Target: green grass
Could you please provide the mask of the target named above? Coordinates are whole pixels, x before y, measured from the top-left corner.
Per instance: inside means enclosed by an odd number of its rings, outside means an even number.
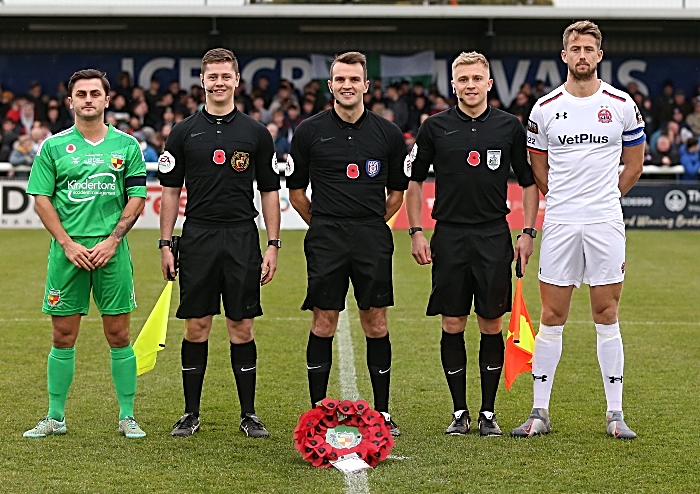
[[[697,232],[629,231],[628,236],[627,276],[621,311],[626,358],[625,409],[629,425],[640,435],[635,442],[614,441],[604,434],[605,403],[595,346],[595,331],[590,317],[587,289],[576,291],[565,335],[564,354],[556,376],[551,409],[553,431],[549,436],[517,441],[510,438],[448,437],[442,434],[450,419],[451,404],[439,359],[439,319],[423,316],[430,287],[430,268],[415,265],[406,232],[396,232],[395,277],[396,306],[389,311],[394,356],[391,407],[403,433],[392,453],[406,459],[385,461],[367,475],[372,493],[548,492],[697,492],[700,475],[698,468],[700,402],[697,391],[700,366],[699,253]],[[182,323],[171,319],[166,349],[159,353],[156,369],[139,378],[136,414],[148,437],[143,440],[126,440],[117,434],[117,405],[109,373],[109,354],[95,307],[84,320],[77,346],[77,369],[67,408],[69,434],[34,441],[22,438],[22,432],[34,425],[47,409],[45,369],[50,342],[50,318],[40,313],[49,236],[44,231],[0,230],[0,392],[2,411],[0,442],[0,491],[10,493],[123,492],[331,493],[345,490],[343,475],[335,470],[314,470],[293,448],[291,434],[299,415],[309,407],[304,356],[310,315],[299,310],[305,291],[305,266],[302,248],[303,232],[284,231],[277,278],[263,290],[264,316],[255,322],[259,356],[257,411],[273,434],[268,440],[250,440],[239,433],[237,396],[230,366],[225,325],[216,317],[202,402],[202,430],[189,440],[173,440],[168,434],[183,407],[179,363]],[[138,309],[132,314],[132,341],[162,291],[155,231],[133,231],[129,236],[135,268]],[[500,424],[505,431],[521,423],[530,411],[532,393],[529,375],[521,375],[510,393],[501,388],[497,402]],[[468,397],[471,409],[478,410],[480,399],[477,366],[478,330],[471,319],[466,332],[469,361]],[[371,398],[362,334],[353,302],[350,314],[360,395]],[[540,314],[534,258],[525,280],[525,297],[533,320]],[[337,364],[332,374],[329,395],[339,396]],[[178,301],[175,289],[172,314]]]

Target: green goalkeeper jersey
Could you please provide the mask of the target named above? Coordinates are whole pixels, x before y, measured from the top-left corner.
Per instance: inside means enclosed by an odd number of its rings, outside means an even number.
[[[144,158],[138,142],[135,138],[109,125],[107,133],[101,141],[93,143],[84,138],[75,126],[48,138],[42,144],[34,160],[27,189],[27,194],[48,196],[57,212],[63,227],[70,237],[91,237],[108,236],[117,224],[129,197],[146,197],[146,171]]]

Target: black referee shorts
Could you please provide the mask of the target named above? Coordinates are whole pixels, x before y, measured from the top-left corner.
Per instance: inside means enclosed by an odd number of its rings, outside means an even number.
[[[351,281],[359,310],[367,310],[373,307],[393,306],[392,257],[394,248],[391,230],[380,218],[364,222],[313,217],[304,241],[308,278],[307,296],[302,306],[302,310],[311,310],[315,307],[324,310],[344,310],[350,280]]]
[[[257,317],[263,314],[260,304],[260,286],[262,258],[260,249],[258,229],[252,220],[231,227],[219,228],[204,228],[185,222],[180,243],[180,268],[179,272],[180,294],[180,303],[176,316],[181,319],[198,318],[210,315],[220,314],[221,300],[223,299],[224,312],[226,317],[235,321]]]
[[[511,310],[512,300],[511,269],[514,253],[510,232],[507,224],[484,227],[470,227],[438,222],[431,240],[432,265],[432,289],[426,313],[428,316],[441,315],[452,317],[460,317],[469,315],[473,300],[476,313],[485,319],[494,319],[500,317]]]

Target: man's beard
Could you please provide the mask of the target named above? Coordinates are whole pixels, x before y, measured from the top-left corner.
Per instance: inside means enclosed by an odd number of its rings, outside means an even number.
[[[596,73],[597,65],[593,66],[589,66],[588,70],[584,72],[578,71],[576,65],[572,70],[570,67],[569,72],[575,81],[580,82],[587,82],[591,80]]]

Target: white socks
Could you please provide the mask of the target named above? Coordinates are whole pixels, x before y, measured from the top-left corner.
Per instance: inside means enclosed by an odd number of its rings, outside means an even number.
[[[597,355],[603,379],[604,387],[607,403],[607,410],[612,411],[621,411],[622,407],[624,352],[619,326],[619,322],[610,325],[596,324],[597,338]]]
[[[554,375],[562,353],[562,335],[564,326],[547,326],[540,323],[539,331],[535,339],[535,343],[532,361],[533,385],[533,389],[534,399],[533,408],[544,408],[548,410]]]

